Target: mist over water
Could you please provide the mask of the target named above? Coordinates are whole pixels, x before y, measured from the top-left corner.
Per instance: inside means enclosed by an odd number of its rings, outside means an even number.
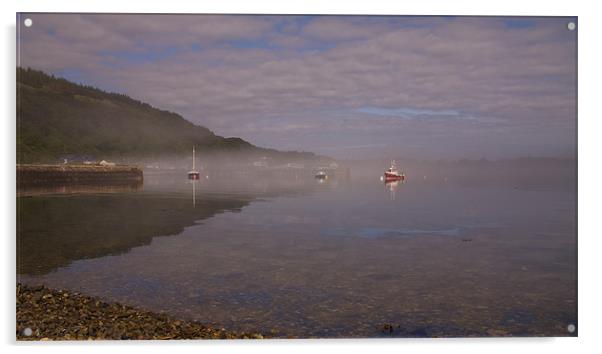
[[[115,186],[105,190],[79,188],[70,194],[55,192],[23,194],[18,201],[20,215],[18,281],[74,290],[106,299],[237,330],[274,330],[281,336],[359,337],[392,336],[451,336],[505,334],[520,335],[567,335],[567,324],[576,323],[576,186],[574,161],[551,159],[440,162],[396,161],[399,168],[408,176],[405,182],[384,183],[380,177],[391,161],[337,161],[335,165],[307,162],[291,164],[256,161],[198,161],[201,181],[191,182],[185,176],[190,166],[169,160],[147,165],[143,185],[136,188]],[[318,180],[313,175],[320,169],[328,171],[328,179]],[[385,323],[394,325],[390,331],[381,331]]]

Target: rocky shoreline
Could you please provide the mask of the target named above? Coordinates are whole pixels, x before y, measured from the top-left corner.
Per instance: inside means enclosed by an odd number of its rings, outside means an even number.
[[[50,289],[42,286],[34,287],[21,284],[17,284],[16,294],[17,306],[16,313],[17,317],[16,336],[17,340],[134,340],[197,339],[262,339],[267,337],[259,333],[238,333],[219,328],[213,328],[194,321],[184,321],[173,319],[165,315],[142,310],[116,303],[108,303],[96,298],[87,296],[77,293]]]

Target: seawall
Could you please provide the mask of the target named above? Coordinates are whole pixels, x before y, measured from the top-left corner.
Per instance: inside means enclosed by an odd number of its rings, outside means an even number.
[[[86,183],[126,181],[139,182],[143,182],[143,172],[141,168],[137,166],[127,165],[104,166],[94,165],[35,165],[17,164],[17,185],[23,185],[53,183]]]

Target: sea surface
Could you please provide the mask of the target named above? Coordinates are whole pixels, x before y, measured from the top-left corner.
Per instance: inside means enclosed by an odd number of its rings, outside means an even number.
[[[18,282],[74,291],[227,329],[271,333],[284,337],[395,337],[512,335],[517,336],[570,336],[569,325],[577,325],[576,280],[576,189],[574,185],[479,183],[411,176],[403,183],[383,183],[377,173],[371,177],[333,176],[323,182],[307,175],[231,174],[209,173],[196,183],[187,180],[184,172],[146,172],[143,185],[38,187],[18,192]]]

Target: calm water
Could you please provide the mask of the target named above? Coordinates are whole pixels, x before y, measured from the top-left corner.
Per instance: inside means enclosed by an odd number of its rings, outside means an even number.
[[[526,187],[500,183],[480,184],[411,179],[404,184],[386,185],[376,178],[334,179],[320,182],[312,178],[273,178],[254,176],[208,179],[191,185],[182,174],[146,174],[144,185],[100,188],[40,188],[19,198],[18,281],[73,290],[101,298],[236,330],[275,330],[279,335],[304,337],[518,335],[568,335],[567,326],[576,323],[576,195],[573,188],[530,185]],[[381,331],[386,323],[393,325],[393,333]]]

